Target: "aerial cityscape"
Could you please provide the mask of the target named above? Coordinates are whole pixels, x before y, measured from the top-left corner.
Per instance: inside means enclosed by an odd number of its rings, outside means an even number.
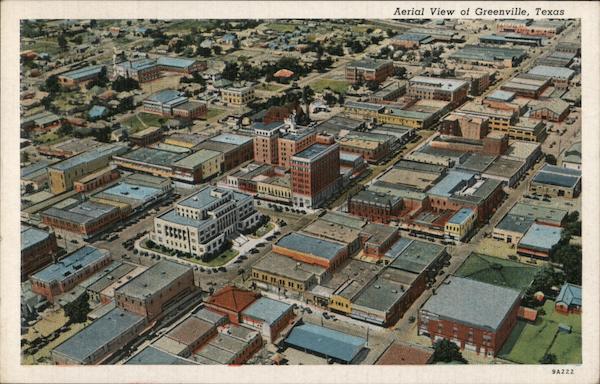
[[[441,19],[101,20],[30,20],[20,22],[21,363],[25,365],[271,365],[582,364],[582,216],[581,22],[575,19]]]

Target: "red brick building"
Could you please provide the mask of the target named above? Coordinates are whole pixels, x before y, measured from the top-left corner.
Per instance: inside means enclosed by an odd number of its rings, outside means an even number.
[[[395,70],[392,60],[385,60],[363,59],[351,63],[346,66],[346,79],[353,84],[361,82],[375,81],[378,83],[382,83],[388,77],[393,75]]]
[[[241,312],[257,300],[260,296],[259,294],[249,291],[240,289],[234,286],[226,286],[212,295],[205,304],[207,308],[215,312],[228,316],[230,322],[238,325],[242,321]]]
[[[348,198],[348,211],[353,215],[363,217],[372,222],[386,224],[399,217],[403,207],[403,199],[389,194],[378,193],[367,190],[362,190],[355,195]]]
[[[292,191],[293,197],[293,205],[302,208],[317,208],[337,192],[340,186],[340,168],[339,145],[335,144],[327,146],[320,144],[315,144],[302,151],[292,156],[290,164],[291,168]]]
[[[302,151],[312,145],[316,143],[316,131],[303,131],[305,132],[289,133],[278,139],[277,149],[278,151],[278,165],[285,168],[289,168],[291,164],[291,158],[297,153]]]
[[[195,291],[193,271],[190,267],[171,261],[163,260],[154,265],[119,288],[115,292],[115,299],[117,306],[127,311],[132,312],[145,317],[150,321],[159,317],[165,309],[175,306],[183,298]]]
[[[348,256],[348,249],[347,244],[330,240],[323,239],[307,235],[302,233],[293,232],[281,238],[276,244],[271,247],[273,252],[293,259],[304,263],[321,266],[329,270],[335,270]]]
[[[57,253],[58,249],[56,239],[54,234],[40,229],[21,224],[21,280],[24,281],[32,273],[50,264],[53,260],[53,256]]]
[[[198,149],[207,149],[223,153],[224,158],[222,171],[226,172],[236,167],[245,162],[252,160],[254,156],[253,138],[249,136],[227,133],[223,133],[208,140],[198,145]]]
[[[78,192],[88,192],[107,184],[119,178],[120,174],[117,170],[115,166],[109,166],[83,178],[78,180],[73,183],[74,189]]]
[[[470,350],[489,357],[496,356],[517,322],[517,317],[521,299],[521,293],[517,290],[485,283],[474,280],[452,276],[445,281],[419,311],[418,326],[418,334],[431,337],[432,343],[445,338],[455,343],[462,349]]]
[[[53,302],[57,296],[67,292],[74,288],[77,284],[100,270],[112,262],[110,254],[107,250],[97,248],[89,246],[85,246],[30,276],[30,280],[32,284],[32,291],[45,297],[48,301]]]

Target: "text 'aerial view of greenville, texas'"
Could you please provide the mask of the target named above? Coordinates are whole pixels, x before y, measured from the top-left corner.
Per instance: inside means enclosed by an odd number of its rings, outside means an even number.
[[[20,21],[20,120],[21,284],[20,289],[21,365],[275,365],[582,364],[582,262],[581,19],[410,19],[228,19],[60,19],[24,19]]]

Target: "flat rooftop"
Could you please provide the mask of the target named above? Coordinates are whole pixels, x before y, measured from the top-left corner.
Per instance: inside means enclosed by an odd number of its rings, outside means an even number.
[[[347,244],[356,240],[359,236],[360,230],[358,229],[335,223],[321,219],[318,219],[301,230],[315,236],[327,238],[339,241]]]
[[[67,208],[60,208],[52,207],[42,212],[43,215],[78,224],[85,224],[96,221],[105,216],[109,215],[119,209],[112,205],[105,204],[91,201],[92,200],[88,200]]]
[[[195,316],[190,316],[166,334],[167,337],[188,346],[194,343],[202,337],[213,330],[215,328],[215,324],[201,319]]]
[[[122,198],[129,200],[134,200],[140,203],[143,203],[151,200],[164,193],[161,189],[128,183],[126,182],[121,182],[102,191],[96,195],[103,198],[109,198],[113,197],[117,199]]]
[[[431,195],[446,196],[450,196],[457,190],[462,187],[466,185],[466,183],[474,177],[474,173],[470,172],[454,170],[450,170],[443,179],[440,180],[435,186],[430,189],[427,193]]]
[[[464,161],[456,167],[464,170],[471,171],[478,173],[482,173],[493,163],[497,156],[493,155],[487,155],[479,153],[470,153]]]
[[[352,62],[347,65],[348,68],[358,68],[370,70],[374,70],[378,69],[383,66],[392,64],[393,66],[393,61],[389,60],[364,59]]]
[[[236,134],[228,133],[224,133],[217,136],[210,138],[211,141],[219,142],[236,145],[243,145],[249,142],[252,142],[253,138],[249,136],[240,135]]]
[[[321,220],[349,227],[356,229],[360,229],[366,224],[366,220],[352,215],[334,211],[327,211],[327,213],[321,217]]]
[[[416,274],[397,269],[389,268],[385,270],[372,282],[353,300],[353,304],[385,312],[389,311],[405,294],[418,275]]]
[[[92,148],[86,152],[77,155],[68,159],[52,165],[48,168],[51,170],[54,169],[62,171],[66,171],[81,165],[92,162],[102,157],[108,157],[121,154],[127,151],[127,146],[123,144],[106,144]]]
[[[422,306],[422,311],[438,315],[442,318],[493,331],[498,329],[507,314],[520,298],[520,291],[455,276],[451,276],[437,289],[436,293]]]
[[[271,252],[270,252],[251,267],[258,270],[299,281],[306,281],[313,276],[319,276],[326,271],[324,267],[322,267],[297,261],[288,257]]]
[[[445,247],[440,245],[411,239],[402,238],[394,244],[386,254],[386,256],[395,259],[390,263],[389,268],[394,268],[418,274],[422,273],[426,269],[436,260],[445,253]]]
[[[213,187],[209,185],[179,201],[176,205],[198,209],[203,209],[231,194],[232,192],[223,188]]]
[[[331,146],[324,145],[320,144],[314,144],[302,151],[293,155],[291,159],[309,160],[313,160],[330,150]]]
[[[185,365],[196,364],[194,361],[182,358],[182,357],[165,352],[151,345],[149,345],[124,363],[126,365]]]
[[[291,310],[292,305],[287,303],[275,300],[265,297],[260,297],[249,306],[243,310],[242,314],[265,322],[270,325],[275,323],[287,313]]]
[[[187,168],[194,168],[204,163],[209,160],[221,155],[223,153],[207,149],[200,149],[200,150],[188,156],[174,162],[173,165],[178,167]]]
[[[554,245],[555,245],[560,241],[562,228],[558,227],[533,223],[519,242],[518,246],[521,247],[543,251],[550,251]]]
[[[142,324],[146,321],[144,317],[135,314],[121,309],[122,308],[115,308],[75,334],[54,349],[53,352],[59,353],[79,362],[91,364],[87,360],[95,353],[101,350],[109,343],[128,333],[132,329]]]
[[[502,230],[524,234],[530,227],[535,221],[535,219],[530,217],[515,215],[509,213],[503,217],[501,221],[497,224],[496,229]]]
[[[576,72],[568,68],[562,67],[558,67],[542,65],[538,65],[529,70],[528,74],[561,79],[571,79],[574,75]]]
[[[469,85],[466,81],[457,79],[445,78],[432,77],[420,76],[415,76],[409,80],[409,86],[422,86],[454,92],[462,87]]]
[[[572,169],[559,167],[546,164],[534,177],[531,182],[536,183],[545,184],[568,188],[574,188],[581,181],[581,171]]]
[[[33,227],[21,223],[21,252],[43,241],[44,241],[50,237],[50,233],[46,231]]]
[[[176,153],[168,151],[145,147],[141,147],[125,154],[120,156],[122,158],[138,162],[161,166],[169,166],[173,163],[185,157],[187,154]]]
[[[174,262],[166,260],[162,260],[154,265],[119,288],[118,287],[117,292],[138,299],[144,299],[155,294],[189,271],[191,271],[190,267]]]
[[[507,177],[511,177],[519,172],[525,165],[525,161],[521,160],[515,160],[503,157],[499,157],[485,170],[485,174],[488,175]]]
[[[281,247],[303,253],[312,255],[330,260],[334,258],[337,254],[345,248],[344,244],[307,235],[296,232],[292,232],[279,240],[276,245]]]

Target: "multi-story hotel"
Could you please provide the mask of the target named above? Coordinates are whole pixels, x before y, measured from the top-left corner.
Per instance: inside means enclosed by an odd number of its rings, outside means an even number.
[[[196,256],[218,252],[225,242],[228,236],[251,228],[259,223],[261,216],[254,206],[252,197],[246,194],[209,186],[202,189],[177,203],[175,207],[154,219],[154,230],[150,236],[151,240],[160,245]]]
[[[292,183],[293,205],[298,207],[317,208],[322,204],[330,197],[335,194],[340,185],[340,169],[339,144],[326,145],[318,144],[313,145],[302,151],[294,155],[291,159],[291,175]]]

